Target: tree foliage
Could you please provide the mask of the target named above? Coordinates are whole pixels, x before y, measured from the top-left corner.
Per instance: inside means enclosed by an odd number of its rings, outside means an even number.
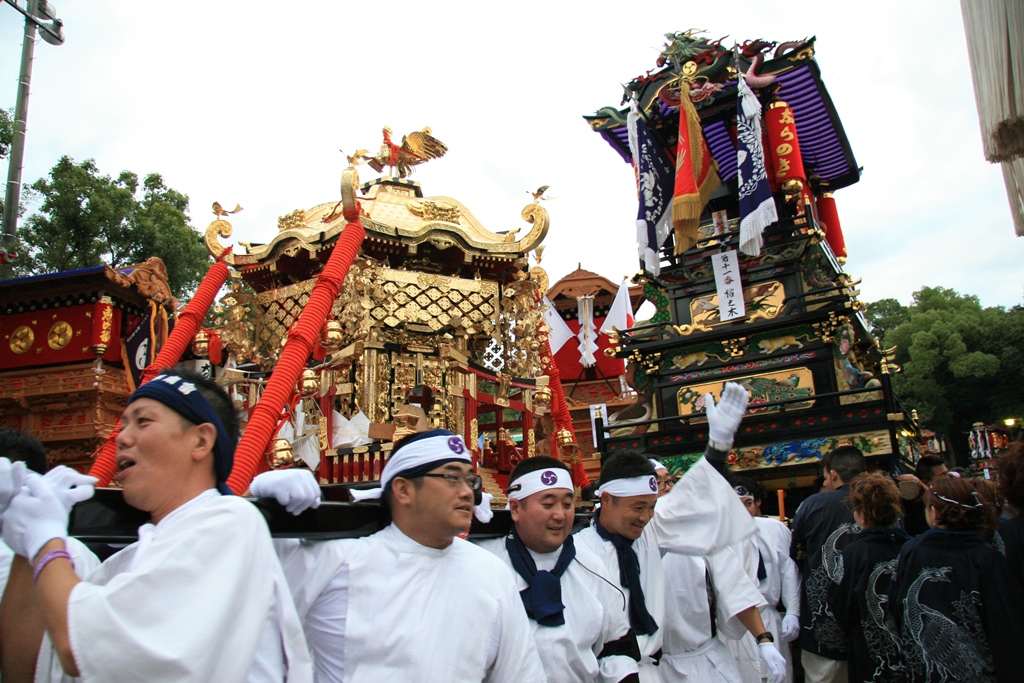
[[[15,128],[13,114],[11,110],[0,109],[0,159],[5,159],[9,155],[11,147],[13,143]]]
[[[92,158],[78,164],[65,155],[52,169],[47,177],[37,180],[31,187],[41,199],[39,210],[24,221],[19,231],[20,255],[14,265],[16,275],[29,275],[94,266],[106,263],[116,268],[140,263],[153,256],[162,258],[167,267],[171,289],[179,297],[192,292],[209,266],[210,261],[201,236],[189,225],[187,196],[164,185],[160,174],[150,173],[141,182],[135,173],[123,171],[115,178],[101,174]]]
[[[869,319],[875,330],[884,333],[883,346],[897,346],[896,361],[904,371],[893,376],[894,390],[904,405],[917,410],[923,426],[951,436],[957,452],[965,453],[966,435],[974,421],[999,424],[1004,418],[1024,416],[1024,310],[1022,306],[983,308],[977,297],[941,287],[925,287],[914,294],[912,305],[905,307],[890,298],[869,305]]]

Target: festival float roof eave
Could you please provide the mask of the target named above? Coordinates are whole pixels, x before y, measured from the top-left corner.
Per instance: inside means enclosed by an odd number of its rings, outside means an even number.
[[[792,109],[800,137],[800,148],[808,175],[826,181],[831,191],[859,182],[860,172],[846,134],[813,56],[813,37],[780,57],[765,61],[758,72],[759,77],[774,75],[778,98],[786,101]],[[736,82],[734,78],[693,103],[701,117],[706,140],[718,165],[721,179],[726,182],[736,176],[736,146],[729,131],[736,107]],[[641,112],[647,116],[678,117],[678,108],[665,103],[660,96],[663,90],[679,77],[674,67],[667,67],[655,73],[643,76],[633,82]],[[628,164],[632,161],[628,143],[627,118],[628,108],[606,107],[583,117],[620,155]],[[750,63],[741,59],[741,65],[747,67]]]
[[[529,224],[526,234],[519,235],[521,228],[500,234],[486,229],[460,201],[446,196],[423,197],[419,184],[405,179],[382,178],[363,185],[361,222],[366,232],[362,253],[377,259],[388,259],[396,268],[405,258],[414,257],[425,247],[433,253],[444,252],[444,260],[452,270],[478,269],[486,273],[510,273],[526,265],[525,256],[541,244],[546,235],[549,221],[545,210],[538,203],[527,204],[520,217]],[[281,219],[280,232],[267,244],[245,244],[247,253],[227,255],[227,262],[250,276],[265,269],[269,278],[272,272],[294,272],[295,280],[311,277],[326,259],[344,228],[345,222],[336,203],[324,203],[305,211],[299,210]],[[289,265],[288,260],[299,261]]]
[[[138,291],[127,281],[131,274],[138,266],[114,269],[106,264],[67,271],[62,271],[0,281],[0,312],[21,305],[40,305],[51,302],[89,298],[100,295],[108,295],[142,308],[147,305],[148,297]]]

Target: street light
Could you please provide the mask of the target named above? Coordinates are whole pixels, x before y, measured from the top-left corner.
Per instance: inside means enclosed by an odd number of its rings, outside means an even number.
[[[0,262],[7,261],[7,246],[13,246],[16,240],[17,220],[20,203],[21,177],[26,131],[26,122],[30,89],[31,73],[37,30],[41,30],[43,40],[52,45],[60,45],[64,43],[63,23],[56,15],[54,7],[46,0],[27,0],[27,10],[18,5],[16,0],[3,0],[25,16],[25,25],[19,82],[15,112],[14,135],[9,164],[3,219],[3,238],[0,247],[2,254]]]

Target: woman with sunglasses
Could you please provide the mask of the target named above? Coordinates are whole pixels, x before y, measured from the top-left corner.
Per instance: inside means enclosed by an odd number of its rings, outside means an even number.
[[[983,537],[993,511],[983,502],[970,482],[956,477],[934,479],[925,493],[925,515],[931,529],[903,545],[895,570],[891,603],[902,641],[906,678],[912,682],[1019,681],[1024,667],[1024,650],[1020,645],[1024,636],[1024,594],[1012,577],[1007,560]]]

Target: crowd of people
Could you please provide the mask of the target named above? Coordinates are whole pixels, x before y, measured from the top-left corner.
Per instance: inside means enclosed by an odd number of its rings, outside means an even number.
[[[347,540],[272,539],[256,508],[226,488],[239,428],[229,398],[214,382],[176,368],[141,386],[129,399],[117,438],[118,480],[127,502],[152,516],[134,543],[101,562],[66,532],[71,505],[91,497],[95,480],[59,466],[46,472],[43,448],[29,436],[8,430],[0,433],[0,505],[6,585],[0,607],[0,674],[4,681],[325,681],[378,683],[391,681],[654,682],[788,682],[802,669],[805,681],[1015,681],[1024,664],[1015,644],[1024,634],[1024,516],[1011,516],[1024,508],[1024,446],[1014,445],[1000,460],[998,491],[956,475],[923,458],[916,476],[897,483],[883,472],[866,473],[864,456],[854,447],[838,447],[824,458],[824,490],[802,502],[790,527],[761,513],[766,491],[756,480],[733,476],[725,464],[748,401],[745,389],[727,383],[718,401],[706,396],[709,441],[704,456],[678,480],[658,461],[633,450],[604,460],[593,520],[577,533],[572,475],[560,460],[541,456],[520,461],[507,480],[511,531],[503,538],[474,542],[463,539],[474,517],[490,512],[469,450],[460,436],[441,429],[417,433],[397,443],[376,487],[357,494],[384,507],[391,523],[371,536]],[[275,498],[296,514],[320,502],[320,489],[308,470],[263,473],[252,482],[252,495]],[[1007,520],[997,523],[997,502]]]

